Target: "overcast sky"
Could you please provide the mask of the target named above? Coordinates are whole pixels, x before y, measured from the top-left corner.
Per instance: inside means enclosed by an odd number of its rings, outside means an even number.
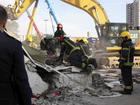
[[[63,24],[64,28],[64,30],[67,34],[69,36],[86,36],[88,31],[89,33],[90,31],[90,36],[96,36],[95,24],[94,23],[93,19],[85,12],[81,10],[67,4],[59,0],[50,0],[50,2],[57,18],[59,22]],[[126,22],[126,4],[129,3],[133,2],[133,0],[97,0],[102,6],[105,10],[107,14],[110,21],[111,22]],[[40,0],[39,3],[37,10],[37,12],[35,17],[35,21],[39,29],[42,33],[46,33],[51,34],[53,33],[52,26],[49,14],[47,5],[45,2],[45,0]],[[24,13],[17,21],[19,24],[19,33],[24,35],[27,33],[28,23],[29,25],[29,20],[26,13]],[[11,4],[11,6],[14,2],[14,0],[0,0],[0,3],[3,5],[7,5]],[[31,12],[33,5],[29,8],[29,11]],[[56,27],[55,23],[53,22],[54,23],[54,27]]]

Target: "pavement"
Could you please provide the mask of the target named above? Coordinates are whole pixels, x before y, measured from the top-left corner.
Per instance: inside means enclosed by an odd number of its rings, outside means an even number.
[[[134,83],[134,90],[132,94],[130,95],[122,95],[118,97],[109,97],[105,98],[93,97],[89,100],[92,100],[93,101],[95,105],[140,105],[140,84],[136,83]],[[139,74],[140,73],[140,69],[139,68],[137,69],[133,69],[133,75]],[[118,69],[117,71],[119,71]]]
[[[102,98],[96,97],[91,97],[93,98],[89,99],[93,101],[95,105],[140,105],[140,84],[135,84],[134,86],[134,90],[132,94],[130,95],[124,95],[117,97]]]

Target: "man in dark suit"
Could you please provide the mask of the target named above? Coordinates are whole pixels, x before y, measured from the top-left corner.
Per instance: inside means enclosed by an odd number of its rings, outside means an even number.
[[[6,10],[1,6],[0,7],[0,105],[31,105],[31,99],[32,93],[31,89],[29,85],[27,74],[25,69],[23,51],[21,42],[20,42],[7,34],[7,33],[5,30],[5,25],[8,17],[7,14]]]

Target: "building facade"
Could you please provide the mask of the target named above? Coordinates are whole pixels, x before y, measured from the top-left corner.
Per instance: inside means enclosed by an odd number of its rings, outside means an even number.
[[[140,29],[140,0],[134,0],[134,2],[129,4],[127,4],[126,11],[126,20],[129,27],[133,29]]]

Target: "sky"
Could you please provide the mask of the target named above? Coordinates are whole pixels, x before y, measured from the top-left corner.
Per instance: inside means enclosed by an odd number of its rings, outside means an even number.
[[[60,0],[50,0],[51,5],[59,22],[63,24],[64,30],[67,35],[67,36],[74,37],[76,36],[79,37],[87,36],[87,32],[89,32],[90,36],[97,36],[97,33],[96,33],[94,20],[85,12],[79,9],[65,3]],[[132,0],[97,0],[105,10],[106,13],[111,23],[112,22],[126,22],[126,5],[127,3],[131,3],[134,1]],[[44,0],[39,0],[39,2],[37,10],[35,17],[35,22],[38,27],[39,31],[45,34],[53,34],[53,30],[48,7]],[[26,13],[23,14],[23,15],[19,17],[17,21],[19,25],[18,32],[18,33],[22,35],[26,35],[28,27],[29,21],[29,20]],[[0,4],[5,5],[5,6],[11,4],[11,6],[14,2],[14,0],[0,0]],[[31,13],[33,6],[33,4],[29,9],[30,13]],[[56,27],[55,22],[53,20],[53,27],[57,28]],[[33,32],[34,34],[34,31]]]

